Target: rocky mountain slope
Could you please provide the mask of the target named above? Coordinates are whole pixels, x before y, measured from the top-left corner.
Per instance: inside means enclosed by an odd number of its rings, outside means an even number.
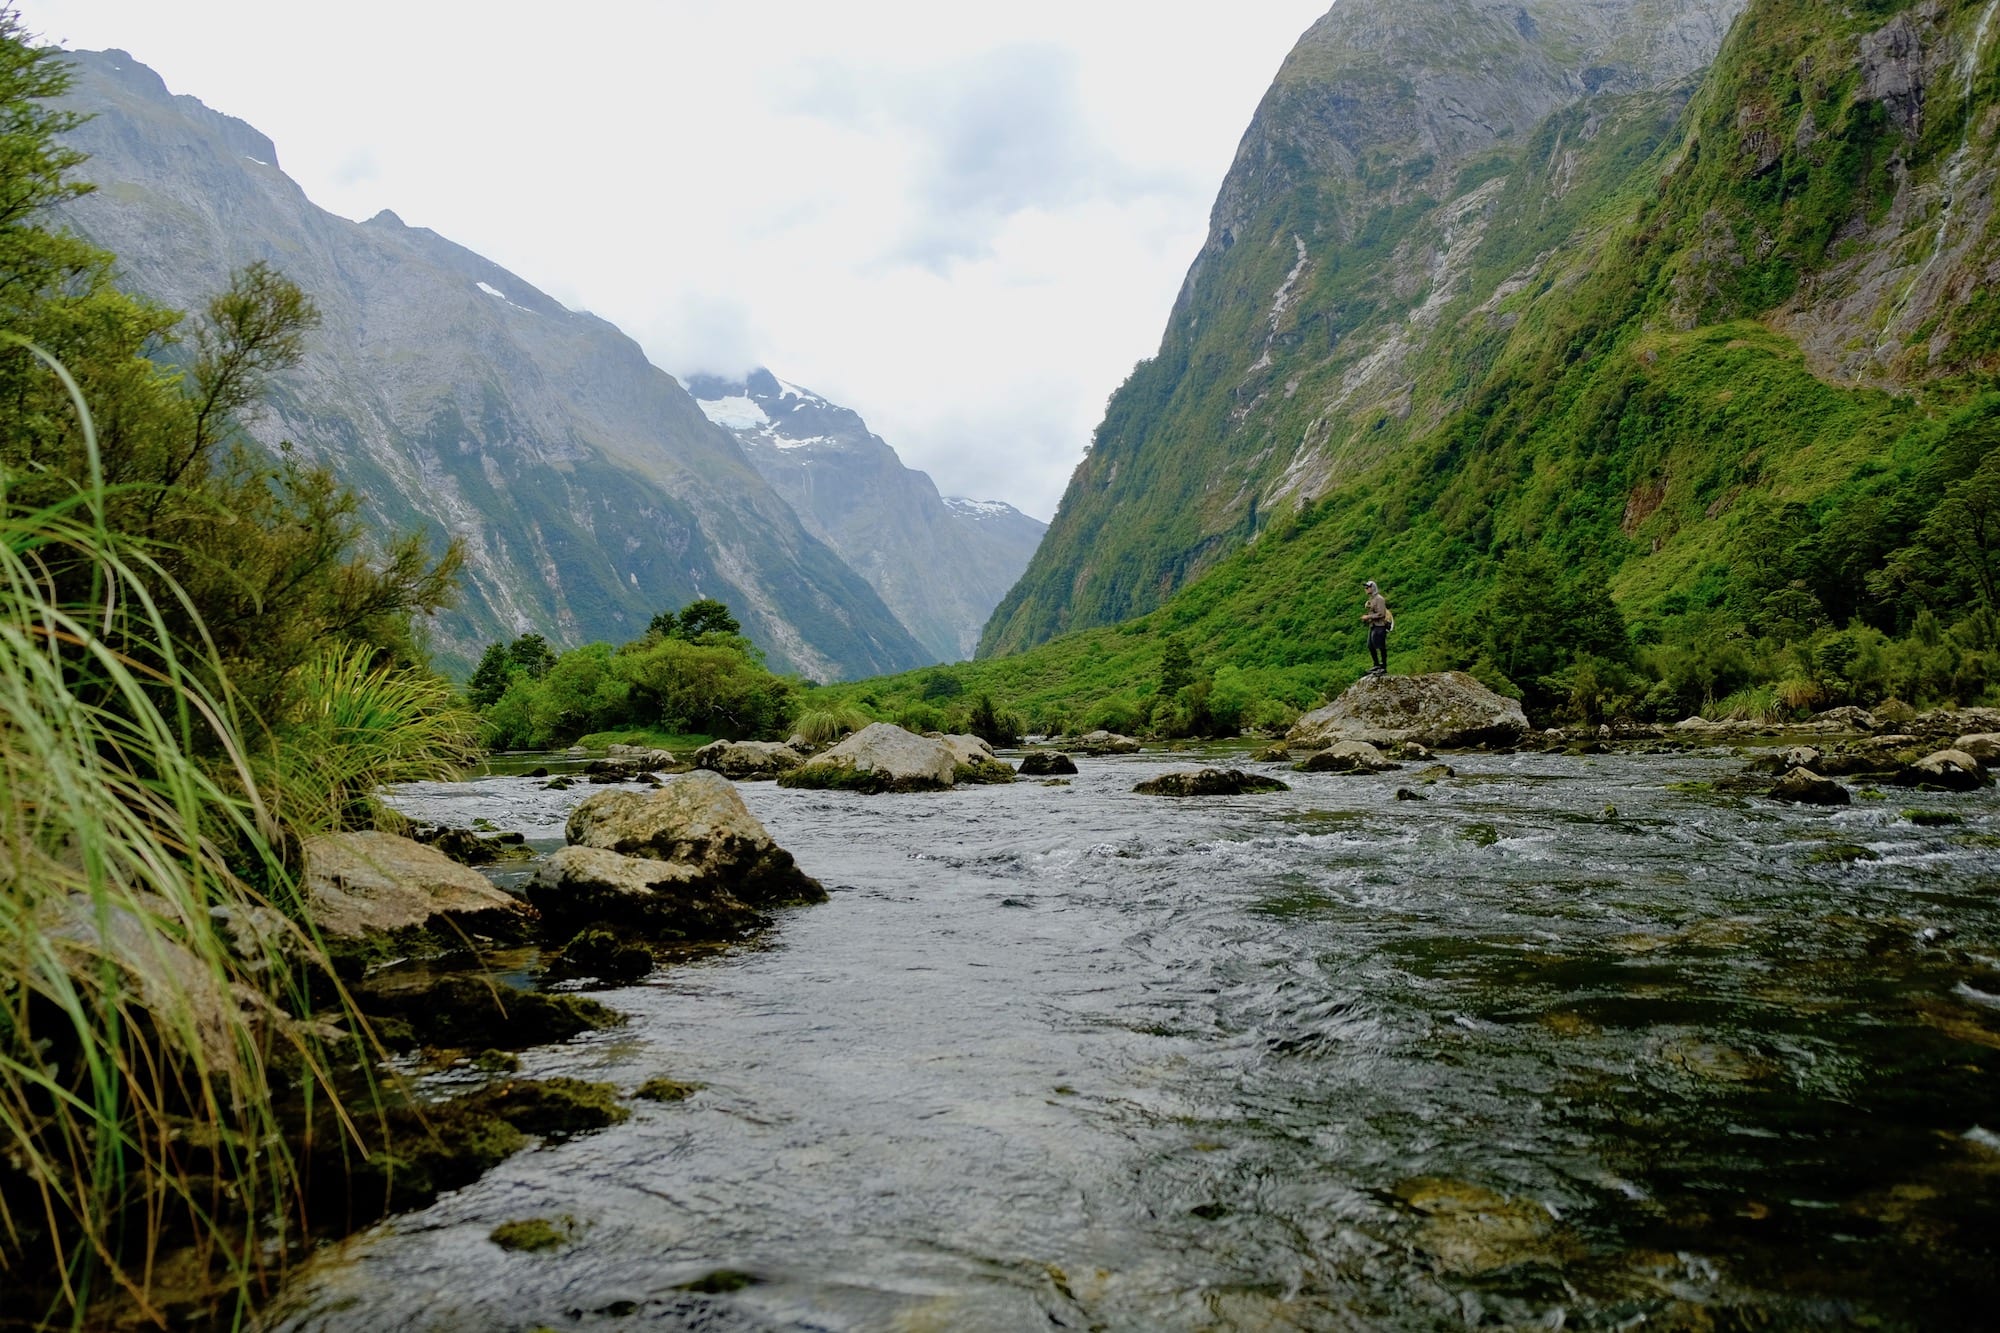
[[[740,381],[692,375],[686,385],[710,419],[733,431],[752,464],[789,503],[808,528],[868,581],[936,661],[956,661],[971,657],[986,619],[1026,566],[1047,525],[1002,502],[941,497],[928,475],[908,468],[858,414],[759,369]]]
[[[868,585],[811,533],[687,393],[608,322],[564,307],[512,273],[387,211],[360,225],[317,209],[281,170],[271,141],[246,124],[168,91],[157,75],[122,52],[76,53],[70,103],[95,115],[71,139],[92,157],[80,173],[100,188],[74,204],[67,222],[118,256],[123,285],[180,308],[198,308],[237,265],[266,259],[306,290],[325,316],[303,365],[287,375],[251,433],[268,448],[287,441],[363,496],[375,523],[464,537],[468,558],[463,600],[436,625],[440,656],[463,663],[485,642],[534,629],[561,643],[636,637],[653,614],[704,595],[725,599],[776,664],[822,678],[869,674],[930,660]]]
[[[1257,111],[1213,208],[1209,235],[1190,270],[1156,357],[1141,364],[1113,398],[1036,559],[989,623],[982,652],[1013,651],[1063,631],[1142,614],[1252,537],[1275,510],[1326,494],[1445,420],[1478,377],[1475,359],[1426,384],[1420,363],[1456,355],[1440,345],[1468,315],[1523,289],[1624,178],[1616,169],[1644,160],[1669,132],[1695,77],[1708,65],[1743,0],[1343,0],[1301,37]]]

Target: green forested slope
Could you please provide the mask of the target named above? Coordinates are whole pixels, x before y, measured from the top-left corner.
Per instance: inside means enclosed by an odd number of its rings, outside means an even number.
[[[1090,618],[1162,606],[1129,626],[1069,637],[968,677],[1020,705],[1082,708],[1121,691],[1140,701],[1154,688],[1163,634],[1179,634],[1206,668],[1248,673],[1248,696],[1303,706],[1359,663],[1358,580],[1381,578],[1399,612],[1398,665],[1472,665],[1525,691],[1546,711],[1649,711],[1663,716],[1757,686],[1799,706],[1884,694],[1968,701],[1989,689],[2000,515],[2000,348],[1990,292],[2000,266],[1992,225],[2000,32],[1993,3],[1834,6],[1802,0],[1756,0],[1698,86],[1597,96],[1557,110],[1516,147],[1505,175],[1470,183],[1428,307],[1372,346],[1373,366],[1293,357],[1260,413],[1273,440],[1301,440],[1272,482],[1194,391],[1205,368],[1148,362],[1120,392],[1049,541],[1069,532],[1089,559],[1066,570],[1068,602],[1046,602],[1034,569],[989,626],[988,649],[1011,647]],[[1316,258],[1283,318],[1322,327],[1399,268],[1368,265],[1365,229],[1348,278]],[[1139,479],[1118,504],[1095,509],[1078,495],[1114,472]],[[1203,499],[1247,497],[1229,525],[1201,519]],[[1382,232],[1403,253],[1439,213]],[[1325,407],[1329,383],[1354,390],[1338,411]]]

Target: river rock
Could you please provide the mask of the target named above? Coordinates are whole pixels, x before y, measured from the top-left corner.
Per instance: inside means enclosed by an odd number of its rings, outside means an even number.
[[[1141,743],[1136,739],[1100,728],[1074,738],[1066,748],[1075,752],[1091,755],[1134,753],[1141,749]]]
[[[1068,754],[1055,751],[1034,751],[1023,755],[1018,772],[1023,776],[1035,776],[1074,775],[1078,771],[1074,762]]]
[[[1990,767],[2000,761],[2000,732],[1980,732],[1960,735],[1951,748],[1966,753],[1983,767]]]
[[[804,755],[789,745],[774,742],[717,740],[696,750],[692,760],[698,769],[713,771],[733,780],[773,780],[805,762]]]
[[[1297,771],[1320,773],[1353,773],[1370,774],[1393,770],[1400,766],[1392,762],[1373,745],[1365,741],[1340,741],[1310,756],[1294,766]]]
[[[1365,676],[1331,704],[1300,717],[1286,738],[1295,745],[1329,746],[1339,741],[1363,741],[1380,746],[1409,741],[1431,747],[1458,748],[1513,745],[1529,730],[1521,705],[1492,691],[1466,673],[1455,671],[1404,676]]]
[[[1878,725],[1876,718],[1866,710],[1852,705],[1846,705],[1822,711],[1813,715],[1811,721],[1832,730],[1862,732],[1874,731]]]
[[[733,894],[721,879],[688,863],[625,855],[598,847],[568,846],[552,854],[538,870],[527,894],[556,935],[597,923],[654,940],[735,939],[768,924],[768,917]]]
[[[671,751],[660,748],[620,744],[612,744],[607,749],[605,757],[609,760],[627,763],[649,771],[654,771],[679,767],[680,762]]]
[[[940,739],[919,736],[891,723],[874,723],[779,778],[780,786],[845,789],[872,793],[944,790],[954,785],[956,764],[953,748]]]
[[[565,830],[570,844],[674,864],[691,870],[695,880],[710,882],[754,907],[826,900],[823,886],[797,868],[790,853],[779,847],[747,808],[733,784],[716,773],[699,771],[671,779],[657,793],[607,792],[590,797],[571,814]]]
[[[1201,796],[1236,795],[1291,790],[1284,782],[1234,769],[1207,769],[1171,772],[1151,780],[1139,782],[1132,790],[1139,794],[1173,796]]]
[[[1792,802],[1825,805],[1847,805],[1851,799],[1847,789],[1839,783],[1820,776],[1803,767],[1795,767],[1778,780],[1769,793],[1772,798]]]
[[[1896,785],[1955,791],[1969,791],[1984,785],[1987,780],[1983,767],[1967,751],[1944,748],[1910,764],[1895,775],[1892,780]]]
[[[511,939],[523,936],[534,915],[521,901],[498,889],[480,873],[408,838],[380,832],[364,831],[319,835],[305,841],[303,889],[309,914],[328,940],[360,940],[370,936],[428,932],[447,942],[469,933]]]

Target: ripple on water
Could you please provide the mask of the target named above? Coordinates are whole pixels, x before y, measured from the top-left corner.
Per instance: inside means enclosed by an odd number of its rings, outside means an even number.
[[[1394,801],[1395,779],[1289,773],[1293,791],[1251,799],[1169,801],[1132,796],[1131,784],[1188,762],[1142,755],[1080,762],[1075,782],[878,799],[745,786],[749,805],[834,897],[786,915],[760,946],[701,957],[601,997],[634,1016],[628,1029],[528,1054],[525,1071],[606,1079],[629,1091],[661,1074],[706,1085],[680,1103],[637,1102],[629,1124],[519,1156],[475,1184],[361,1238],[295,1285],[276,1323],[296,1329],[627,1329],[1412,1328],[1508,1326],[1950,1326],[1977,1323],[2000,1293],[2000,796],[1951,797],[1960,825],[1917,825],[1885,798],[1829,816],[1712,790],[1737,762],[1718,756],[1470,756],[1414,803]],[[526,778],[404,788],[395,799],[413,818],[516,828],[546,845],[590,787],[552,793]],[[572,1217],[576,1239],[552,1253],[504,1253],[487,1238],[503,1221]]]

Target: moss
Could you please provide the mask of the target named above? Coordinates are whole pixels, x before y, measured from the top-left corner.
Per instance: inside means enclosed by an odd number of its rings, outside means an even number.
[[[510,1052],[490,1048],[473,1057],[471,1062],[475,1068],[486,1072],[499,1073],[517,1073],[520,1068],[520,1059]]]
[[[581,1033],[609,1028],[625,1022],[625,1016],[588,997],[514,990],[477,977],[447,976],[430,985],[406,989],[371,988],[357,992],[357,1001],[372,1021],[379,1015],[404,1021],[419,1041],[432,1046],[476,1050],[515,1050],[562,1041]]]
[[[893,779],[877,770],[862,770],[839,763],[812,763],[780,775],[776,782],[783,787],[816,790],[836,790],[872,794],[926,792],[948,790],[951,784],[928,778]]]
[[[662,1076],[657,1076],[642,1083],[633,1095],[637,1098],[657,1102],[675,1102],[685,1100],[707,1085],[696,1082],[685,1082]]]
[[[566,1215],[555,1219],[532,1218],[503,1223],[490,1233],[489,1239],[502,1249],[512,1252],[543,1253],[561,1248],[573,1238],[576,1228],[574,1219]]]
[[[492,1116],[525,1133],[558,1139],[620,1123],[629,1118],[630,1110],[619,1103],[617,1090],[612,1084],[562,1077],[539,1080],[509,1080],[464,1098],[467,1109]]]
[[[1963,824],[1963,817],[1952,812],[1920,809],[1906,809],[1901,812],[1903,818],[1920,827],[1943,827]]]
[[[579,931],[565,944],[551,969],[552,973],[563,976],[587,976],[606,981],[630,981],[642,978],[652,971],[656,961],[650,949],[642,942],[633,940],[603,926],[592,926]]]
[[[954,778],[957,783],[975,785],[1013,783],[1016,779],[1016,772],[1009,764],[996,760],[980,760],[970,764],[960,764],[954,766]]]

